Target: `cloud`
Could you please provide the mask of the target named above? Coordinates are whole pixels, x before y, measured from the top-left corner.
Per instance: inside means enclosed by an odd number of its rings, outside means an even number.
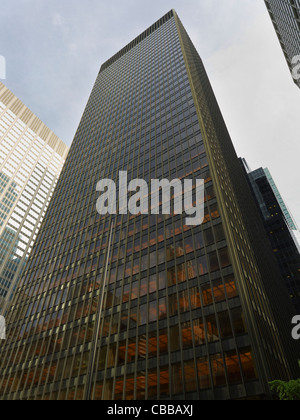
[[[52,17],[52,22],[53,26],[58,27],[64,30],[67,30],[68,28],[66,19],[59,13],[54,13]]]

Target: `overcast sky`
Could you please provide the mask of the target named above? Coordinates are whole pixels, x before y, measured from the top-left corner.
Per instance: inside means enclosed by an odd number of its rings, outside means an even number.
[[[3,82],[44,122],[67,144],[71,144],[101,64],[105,61],[171,9],[175,8],[203,60],[238,154],[246,159],[253,170],[261,166],[269,168],[287,204],[300,226],[300,199],[299,195],[300,173],[300,132],[299,127],[300,91],[293,82],[263,0],[57,0],[1,0],[0,13],[0,54],[7,59],[7,78]]]

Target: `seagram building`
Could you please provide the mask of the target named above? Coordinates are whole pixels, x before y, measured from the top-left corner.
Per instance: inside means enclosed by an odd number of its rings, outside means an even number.
[[[101,68],[42,226],[7,318],[7,340],[1,343],[0,395],[2,399],[45,400],[141,400],[270,398],[268,381],[280,378],[286,380],[297,375],[296,360],[290,335],[289,301],[281,287],[280,275],[253,200],[200,58],[175,11],[171,11],[104,64]],[[130,179],[205,179],[205,218],[201,226],[185,226],[183,215],[101,215],[96,212],[97,182],[105,177],[116,181],[119,171],[127,171]]]

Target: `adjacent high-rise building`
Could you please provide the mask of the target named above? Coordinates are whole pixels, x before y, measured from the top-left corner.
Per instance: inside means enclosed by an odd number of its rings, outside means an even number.
[[[300,0],[265,0],[266,5],[273,23],[277,35],[294,80],[298,87],[300,87],[300,9]]]
[[[4,315],[12,296],[23,268],[28,257],[41,224],[68,151],[68,147],[27,108],[5,85],[0,82],[0,313]]]
[[[291,337],[291,305],[284,287],[258,211],[219,109],[202,62],[176,13],[173,9],[102,65],[55,191],[7,318],[7,339],[1,347],[0,394],[2,399],[71,400],[216,399],[271,398],[268,380],[287,379],[298,375],[297,353]],[[98,181],[105,179],[112,180],[117,185],[120,172],[126,172],[130,181],[138,178],[148,182],[153,179],[176,180],[205,179],[205,211],[203,223],[197,226],[186,225],[186,214],[126,214],[122,205],[115,214],[100,215],[96,210]],[[127,190],[124,184],[116,195]]]
[[[288,207],[283,199],[275,182],[268,168],[264,168],[264,172],[277,200],[281,210],[287,223],[288,227],[290,230],[296,245],[300,253],[300,233],[299,228],[296,221]]]
[[[268,169],[260,168],[254,171],[249,170],[248,165],[244,162],[244,166],[246,170],[250,185],[259,208],[264,222],[266,232],[268,236],[274,253],[278,262],[284,283],[286,286],[290,297],[297,313],[300,313],[300,258],[299,247],[296,235],[298,232],[295,222],[282,197]]]

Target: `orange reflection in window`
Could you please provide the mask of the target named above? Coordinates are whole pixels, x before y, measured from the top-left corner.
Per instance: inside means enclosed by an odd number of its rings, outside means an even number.
[[[197,360],[198,377],[200,390],[209,389],[211,386],[211,380],[210,376],[209,363],[207,358],[201,358]]]
[[[206,257],[205,255],[198,258],[198,262],[199,272],[200,276],[204,275],[208,273],[208,270]]]
[[[169,371],[168,367],[163,367],[161,368],[160,369],[160,396],[167,395],[169,395]]]
[[[244,377],[246,381],[250,381],[256,379],[257,379],[257,375],[253,360],[252,353],[250,348],[240,349],[240,358],[242,366]]]
[[[223,284],[222,280],[220,280],[215,282],[213,288],[213,292],[215,300],[215,302],[221,302],[225,300],[226,299],[225,292],[225,288]]]
[[[117,400],[122,400],[123,396],[123,393],[124,381],[123,377],[121,377],[116,379],[115,390],[114,399]]]
[[[95,389],[95,400],[100,400],[102,399],[103,383],[104,382],[97,382]]]
[[[225,359],[225,360],[227,371],[228,380],[229,384],[234,384],[241,383],[242,379],[240,370],[238,357],[236,351],[232,351],[230,352],[226,352]]]
[[[123,293],[123,303],[128,302],[130,299],[130,285],[128,284],[124,286]]]
[[[191,260],[186,263],[188,275],[188,279],[192,279],[196,277],[197,276],[197,272],[196,263],[194,260]]]
[[[167,275],[168,273],[168,285],[171,286],[175,284],[176,284],[176,272],[174,267],[172,268],[168,268]]]
[[[170,316],[176,315],[178,312],[177,294],[172,294],[174,295],[170,295],[168,301],[169,299],[169,308]]]
[[[212,218],[215,219],[220,217],[220,215],[216,204],[215,204],[210,207],[211,215]]]
[[[168,352],[168,336],[166,328],[165,330],[160,330],[159,341],[159,350],[161,355]]]
[[[178,282],[180,283],[186,281],[186,277],[185,264],[181,264],[177,266],[177,274]]]
[[[213,315],[206,318],[207,334],[208,342],[214,342],[219,340],[219,333],[218,329],[215,315]]]
[[[118,358],[118,364],[124,364],[126,359],[126,341],[123,341],[119,343]]]
[[[204,324],[202,320],[194,320],[193,322],[193,326],[195,341],[195,345],[201,345],[205,344],[206,341],[205,336],[205,329]]]
[[[226,385],[226,381],[224,364],[223,359],[221,354],[216,354],[218,355],[211,356],[211,362],[212,372],[214,384],[216,386],[222,386]]]
[[[133,400],[134,398],[134,392],[135,384],[134,375],[128,375],[126,379],[126,400]]]
[[[131,339],[130,341],[129,339],[127,354],[127,362],[129,363],[134,361],[135,360],[136,350],[136,341],[135,339]]]
[[[227,294],[228,299],[234,298],[234,297],[238,296],[238,295],[234,278],[235,277],[231,276],[226,278],[225,279],[225,286]]]
[[[203,302],[206,307],[206,305],[210,305],[214,302],[213,301],[211,286],[209,285],[205,285],[207,286],[202,286],[202,290]]]
[[[146,381],[145,373],[141,373],[139,372],[137,376],[136,383],[136,396],[137,400],[143,400],[145,399]]]
[[[193,346],[192,330],[191,323],[189,322],[182,324],[181,332],[182,334],[182,340],[183,348],[189,348]]]
[[[156,332],[150,335],[149,333],[148,342],[148,356],[151,357],[155,357],[157,354],[157,341]]]
[[[147,344],[146,335],[143,335],[138,337],[138,358],[140,359],[144,359],[146,358],[147,348]]]
[[[189,291],[185,290],[181,292],[180,291],[179,298],[180,312],[183,313],[189,310],[190,309],[189,298],[188,292]]]
[[[157,388],[158,382],[157,369],[153,369],[149,371],[148,376],[148,398],[152,398],[157,397]]]
[[[165,234],[164,229],[159,229],[158,232],[157,240],[158,244],[159,242],[163,242],[165,239]]]
[[[227,267],[232,264],[231,263],[228,250],[227,248],[222,248],[224,249],[219,250],[219,257],[220,255],[221,264],[223,268]]]
[[[190,293],[191,309],[201,308],[201,302],[200,295],[199,291],[197,287],[193,287],[195,288],[190,289]]]
[[[192,392],[197,390],[197,378],[194,360],[183,363],[185,364],[184,365],[184,370],[185,384],[185,388],[186,392]]]

